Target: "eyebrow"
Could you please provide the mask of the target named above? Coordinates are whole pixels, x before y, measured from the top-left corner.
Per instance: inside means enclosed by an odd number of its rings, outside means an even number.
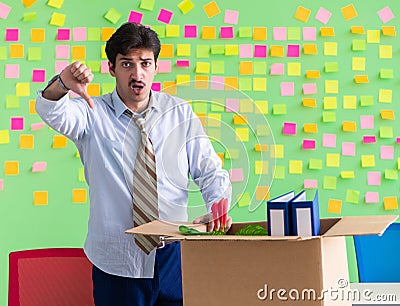
[[[138,58],[142,61],[151,61],[154,59],[152,58],[140,58],[142,57]],[[134,59],[126,57],[123,57],[119,59],[120,61],[123,60],[131,61]]]

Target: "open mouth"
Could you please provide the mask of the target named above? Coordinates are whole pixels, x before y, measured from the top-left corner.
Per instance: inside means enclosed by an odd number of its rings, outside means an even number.
[[[144,87],[145,87],[143,83],[137,82],[131,82],[130,85],[131,88],[135,94],[139,94],[143,91]]]

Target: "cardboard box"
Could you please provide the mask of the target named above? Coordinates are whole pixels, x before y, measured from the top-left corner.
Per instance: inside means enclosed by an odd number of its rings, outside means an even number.
[[[312,237],[287,236],[283,237],[259,236],[234,236],[235,232],[248,224],[259,224],[267,229],[267,222],[245,223],[234,223],[226,236],[184,236],[179,233],[177,224],[155,221],[127,231],[127,233],[137,234],[165,235],[174,240],[181,240],[182,270],[184,306],[206,305],[211,306],[301,305],[352,305],[351,298],[354,293],[350,290],[345,236],[376,234],[382,234],[390,224],[396,220],[398,216],[363,216],[361,217],[349,217],[321,219],[321,235]]]

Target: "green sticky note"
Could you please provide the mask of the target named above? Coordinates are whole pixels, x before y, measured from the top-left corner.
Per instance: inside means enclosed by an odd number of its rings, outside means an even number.
[[[155,31],[159,38],[165,38],[165,35],[166,29],[164,25],[153,25],[155,26],[151,26],[151,29]]]
[[[319,170],[322,169],[323,165],[323,161],[320,159],[315,159],[313,158],[309,160],[309,169],[315,170]]]
[[[29,47],[28,50],[28,60],[31,61],[38,61],[42,60],[42,49],[39,47]]]
[[[328,122],[336,122],[336,113],[334,112],[323,112],[322,115],[322,121],[327,123]]]
[[[272,111],[273,115],[286,115],[287,113],[287,109],[286,104],[274,104],[272,108]]]
[[[383,79],[393,79],[394,76],[393,69],[382,69],[384,68],[380,69],[380,78]]]
[[[101,32],[100,28],[88,28],[87,31],[87,40],[90,41],[100,41],[101,37]]]
[[[258,75],[266,75],[267,71],[267,64],[264,60],[263,62],[253,62],[253,74]]]
[[[239,90],[244,91],[252,91],[252,78],[239,78]]]
[[[356,190],[352,190],[348,189],[346,192],[346,202],[354,204],[358,204],[359,202],[359,196],[360,192]]]
[[[37,13],[35,12],[27,12],[26,13],[25,12],[23,16],[23,20],[24,22],[28,21],[31,21],[36,20],[37,16]]]
[[[123,15],[116,10],[117,9],[111,8],[110,8],[108,12],[104,15],[104,18],[111,22],[111,23],[116,24],[121,17]]]
[[[7,58],[7,50],[5,46],[1,46],[0,49],[0,60],[6,60]]]
[[[219,142],[221,139],[221,129],[219,128],[207,128],[207,134],[211,142]]]
[[[208,45],[197,45],[196,48],[196,57],[199,58],[209,58],[210,56],[210,46]]]
[[[228,148],[226,152],[225,153],[225,158],[228,159],[238,159],[239,157],[239,150],[234,148]]]
[[[79,182],[83,182],[87,181],[85,179],[84,168],[82,167],[81,166],[78,170],[78,180]]]
[[[324,176],[323,183],[323,189],[332,190],[336,190],[337,178],[332,176]]]
[[[101,66],[101,65],[100,61],[87,61],[87,65],[92,71],[93,72],[100,72]]]
[[[360,96],[360,105],[363,106],[372,106],[374,103],[374,97],[372,96]]]
[[[102,94],[106,94],[112,92],[114,90],[115,84],[113,83],[102,83]]]
[[[381,126],[379,130],[380,136],[380,138],[393,138],[393,130],[391,126]]]
[[[386,169],[384,173],[384,175],[385,179],[390,180],[398,180],[398,170],[394,169]]]
[[[206,114],[207,112],[207,103],[203,101],[193,101],[192,104],[193,109],[195,113],[200,114]]]
[[[212,61],[211,64],[211,74],[224,74],[225,68],[225,61]]]
[[[257,125],[256,128],[256,135],[259,136],[269,136],[270,134],[270,129],[268,125]]]
[[[215,55],[220,54],[218,55],[223,55],[225,52],[225,45],[212,45],[211,48],[211,54]]]
[[[253,32],[252,27],[239,27],[239,32],[238,34],[240,38],[251,38],[253,34]]]
[[[8,109],[15,108],[19,108],[20,106],[20,100],[18,96],[8,95],[6,97],[6,108]]]
[[[211,112],[224,112],[225,110],[224,99],[222,98],[214,98],[211,100],[211,104],[210,108]]]
[[[251,198],[249,193],[248,192],[244,192],[246,193],[240,194],[238,196],[238,207],[244,207],[249,206],[251,202]]]
[[[141,0],[140,6],[138,6],[142,9],[152,11],[154,7],[155,1],[156,0]]]
[[[338,62],[325,62],[325,72],[329,73],[332,72],[337,72],[339,70],[338,66]]]
[[[274,179],[284,179],[285,177],[285,166],[279,165],[280,166],[276,166],[275,169],[274,175]]]
[[[361,39],[354,39],[352,43],[352,50],[355,51],[362,51],[366,50],[366,41]]]
[[[287,30],[287,40],[300,40],[301,38],[301,32],[299,27],[288,27]]]

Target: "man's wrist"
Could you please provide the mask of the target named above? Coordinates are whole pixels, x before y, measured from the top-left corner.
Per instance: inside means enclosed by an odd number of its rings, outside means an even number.
[[[68,92],[70,90],[64,83],[61,77],[61,73],[57,75],[57,80],[58,84],[64,91]]]
[[[65,85],[60,77],[59,73],[58,75],[56,75],[49,81],[47,86],[46,86],[42,92],[42,96],[47,99],[55,101],[59,100],[62,97],[66,95],[69,91],[69,90]]]

